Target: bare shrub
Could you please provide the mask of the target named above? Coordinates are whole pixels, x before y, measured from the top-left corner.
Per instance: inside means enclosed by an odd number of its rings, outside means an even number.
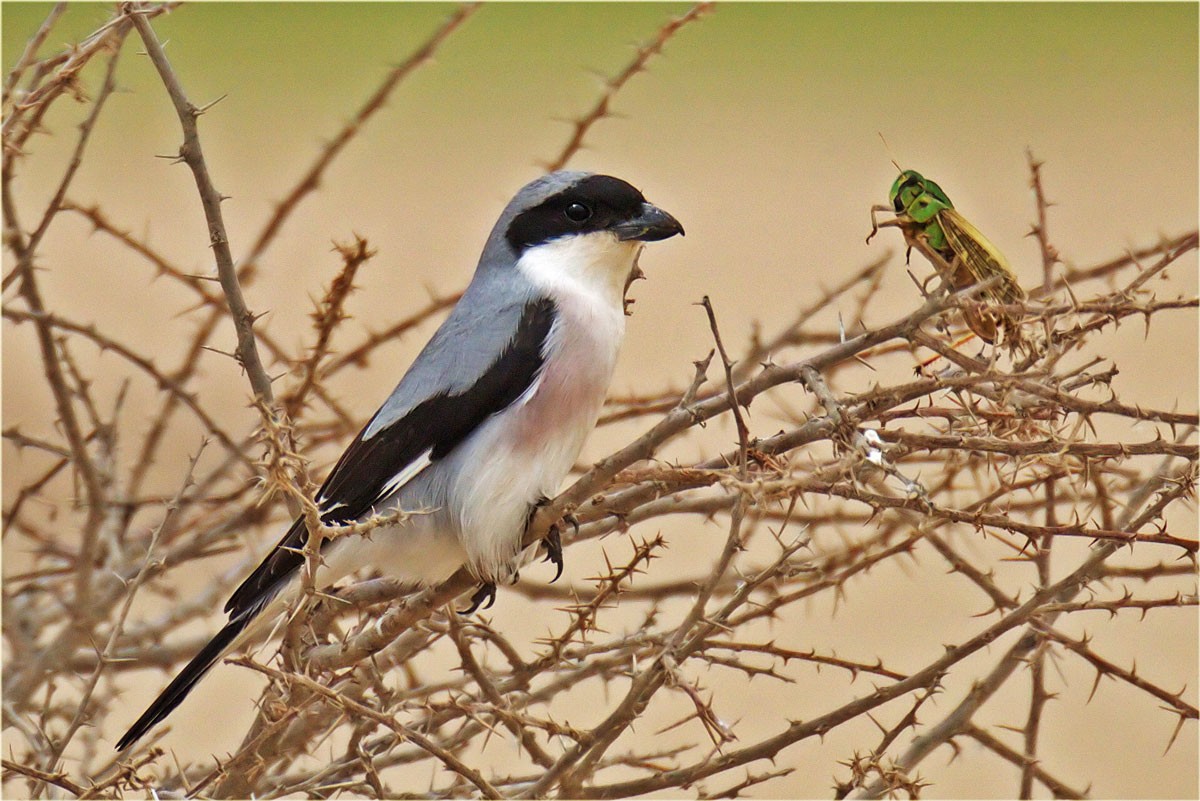
[[[917,796],[928,783],[922,763],[936,748],[1011,763],[1011,783],[983,792],[1085,797],[1090,777],[1045,761],[1044,713],[1060,688],[1114,682],[1129,692],[1098,695],[1092,703],[1162,709],[1178,733],[1196,720],[1194,676],[1152,677],[1092,646],[1091,634],[1118,619],[1194,613],[1196,536],[1179,528],[1194,521],[1197,412],[1124,404],[1109,384],[1119,366],[1094,354],[1094,338],[1121,323],[1149,326],[1167,313],[1195,315],[1196,297],[1158,297],[1165,270],[1195,257],[1196,230],[1084,267],[1063,268],[1051,239],[1038,161],[1029,161],[1045,281],[1014,309],[1029,348],[955,348],[971,293],[935,289],[881,326],[861,323],[888,259],[852,271],[791,321],[766,321],[745,351],[705,297],[712,343],[680,343],[680,359],[698,357],[690,387],[663,386],[610,399],[601,425],[640,424],[640,433],[579,474],[530,524],[529,544],[557,524],[569,548],[610,536],[591,582],[560,587],[529,577],[501,594],[524,597],[543,610],[546,636],[519,639],[482,617],[454,613],[473,584],[465,573],[414,596],[383,577],[364,576],[330,594],[311,592],[280,647],[230,661],[267,679],[256,717],[234,754],[180,764],[149,739],[118,760],[110,739],[138,713],[125,678],[182,666],[212,630],[237,571],[196,596],[172,591],[193,564],[275,538],[282,515],[301,512],[312,493],[311,448],[347,442],[359,423],[330,390],[346,371],[365,370],[375,350],[445,312],[457,298],[439,296],[341,351],[333,348],[359,268],[374,255],[365,239],[339,245],[340,268],[316,303],[307,340],[297,348],[254,327],[257,298],[243,292],[289,216],[397,86],[454,35],[476,9],[463,6],[389,74],[342,131],[324,146],[238,261],[195,127],[200,114],[152,29],[164,5],[126,4],[90,38],[53,56],[36,56],[62,11],[55,7],[4,83],[4,320],[35,331],[43,372],[20,379],[44,384],[52,437],[5,426],[8,449],[38,456],[5,470],[5,552],[27,551],[4,579],[4,795],[14,797],[438,796],[616,798],[653,793],[726,797],[787,792],[797,745],[849,730],[855,743],[836,760],[803,767],[830,779],[835,797]],[[174,263],[99,206],[72,201],[71,183],[114,86],[118,57],[127,38],[146,50],[181,118],[184,160],[200,192],[218,283]],[[77,269],[43,256],[61,218],[83,216],[101,241],[126,249],[193,297],[194,333],[182,361],[169,364],[157,341],[122,342],[93,322],[65,317],[43,285],[44,272]],[[896,567],[951,573],[978,593],[950,630],[927,630],[914,619],[910,636],[937,654],[905,670],[850,630],[798,650],[779,635],[835,605],[865,573]],[[36,219],[18,219],[15,200],[26,148],[51,107],[75,97],[81,123],[61,181]],[[199,364],[218,330],[232,328],[254,406],[235,418],[213,415]],[[666,22],[606,86],[547,165],[567,165],[621,88],[708,5]],[[676,517],[723,526],[723,545],[697,569],[655,526]],[[807,392],[780,429],[744,411],[799,385]],[[795,684],[797,708],[762,708],[753,688],[775,682]],[[160,460],[165,441],[186,435],[195,443],[190,463]],[[733,419],[737,445],[714,448],[706,424]],[[115,396],[95,391],[101,356],[123,379]],[[981,711],[1002,694],[1018,708],[1007,727]],[[124,402],[139,386],[155,395],[135,418]],[[166,471],[177,490],[166,496],[145,488]],[[744,679],[742,693],[713,689],[726,673]],[[493,739],[510,742],[501,760],[485,750]],[[154,315],[130,297],[128,313]],[[937,358],[913,376],[912,363]]]

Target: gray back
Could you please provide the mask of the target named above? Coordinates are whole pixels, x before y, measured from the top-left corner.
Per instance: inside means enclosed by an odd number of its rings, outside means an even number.
[[[519,213],[537,205],[590,174],[576,171],[558,171],[538,178],[523,187],[506,206],[489,235],[472,279],[462,297],[419,355],[372,420],[363,437],[369,438],[381,428],[402,417],[423,401],[436,394],[457,394],[472,386],[484,373],[515,335],[525,305],[535,298],[535,289],[515,267],[517,256],[505,236],[508,226]]]

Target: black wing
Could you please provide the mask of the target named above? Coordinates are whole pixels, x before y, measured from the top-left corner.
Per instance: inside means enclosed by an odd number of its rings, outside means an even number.
[[[415,406],[404,416],[364,440],[367,424],[339,459],[318,494],[324,524],[352,522],[397,488],[397,479],[422,459],[434,462],[445,456],[490,416],[505,409],[533,384],[544,362],[543,346],[555,318],[554,302],[545,298],[525,304],[515,335],[508,346],[476,382],[460,394],[437,394]],[[303,564],[302,549],[308,533],[302,518],[295,521],[271,553],[231,596],[225,607],[232,619],[248,613],[253,615],[280,582]]]

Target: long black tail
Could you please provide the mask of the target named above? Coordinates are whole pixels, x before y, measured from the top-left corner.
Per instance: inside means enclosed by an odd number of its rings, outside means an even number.
[[[257,609],[233,619],[221,629],[171,682],[168,686],[121,738],[116,745],[116,750],[122,750],[134,743],[165,718],[180,704],[192,689],[230,646],[256,615]]]

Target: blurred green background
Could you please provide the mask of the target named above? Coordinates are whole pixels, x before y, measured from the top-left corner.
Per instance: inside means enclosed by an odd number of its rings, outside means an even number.
[[[839,279],[892,249],[894,261],[866,323],[885,324],[914,307],[917,294],[902,267],[900,236],[888,231],[866,246],[871,204],[884,202],[898,163],[937,180],[964,214],[1004,251],[1027,286],[1041,281],[1026,147],[1043,160],[1052,238],[1068,265],[1087,266],[1195,227],[1198,215],[1197,4],[734,3],[681,30],[645,73],[633,77],[569,166],[624,176],[684,223],[688,237],[649,249],[614,393],[684,384],[709,346],[708,323],[692,302],[710,294],[729,341],[744,344],[754,320],[769,334]],[[361,275],[347,333],[379,328],[424,304],[426,288],[449,293],[465,284],[498,209],[570,138],[568,119],[585,113],[642,42],[687,4],[487,4],[408,80],[335,163],[263,260],[247,299],[271,332],[295,347],[307,337],[312,302],[339,266],[329,242],[362,233],[380,252]],[[427,38],[454,7],[445,4],[197,3],[153,21],[190,98],[198,104],[228,95],[201,118],[201,137],[238,257],[327,140],[354,114],[385,73]],[[120,92],[110,100],[70,196],[83,205],[100,200],[105,213],[196,273],[212,273],[206,232],[189,172],[161,158],[179,148],[178,123],[156,74],[130,38],[119,69]],[[127,342],[184,343],[194,323],[181,316],[193,299],[76,219],[63,218],[43,251],[44,291],[66,316],[95,323]],[[1069,776],[1093,779],[1096,796],[1197,797],[1197,733],[1192,723],[1164,758],[1173,719],[1146,703],[1094,705],[1049,722],[1044,758]],[[1105,355],[1122,365],[1114,386],[1124,402],[1196,409],[1196,315],[1182,311],[1148,332],[1131,323],[1107,338]],[[862,657],[904,647],[901,617],[937,629],[943,614],[958,622],[954,585],[883,571],[854,591],[836,621],[818,608],[799,636],[845,627],[862,632]],[[33,434],[54,431],[30,330],[4,326],[3,420]],[[22,220],[36,219],[61,175],[83,107],[62,101],[46,121],[52,136],[35,137],[17,178]],[[937,796],[982,796],[1015,789],[1008,768],[984,757],[951,763],[939,753],[921,767]],[[372,411],[424,339],[419,335],[385,348],[366,371],[340,376],[336,392],[363,418]],[[1161,676],[1190,675],[1197,661],[1195,615],[1180,614],[1160,625],[1124,628],[1130,642],[1153,635]],[[222,420],[251,419],[245,382],[231,361],[215,356],[204,360],[204,379],[223,392],[206,400]],[[3,62],[10,67],[50,4],[3,3]],[[72,5],[43,52],[90,33],[111,15],[108,4]],[[764,788],[766,795],[826,796],[832,777],[803,769]],[[819,747],[844,757],[847,743],[836,736],[784,752],[790,764],[805,765]],[[590,442],[584,458],[597,457],[639,427],[610,429]],[[1196,293],[1195,255],[1161,294]],[[5,498],[15,492],[26,466],[5,444]],[[167,743],[197,757],[234,745],[174,737]],[[517,627],[528,607],[497,604],[497,626]],[[199,701],[179,711],[180,730],[207,714]],[[174,488],[180,466],[163,457],[162,492]],[[180,436],[175,453],[182,460],[197,438]],[[99,62],[84,71],[84,85],[99,85]],[[242,679],[227,671],[209,680],[218,688]],[[123,374],[116,369],[98,380],[114,390]],[[232,349],[232,331],[223,331],[215,344]],[[793,689],[770,699],[787,710]],[[754,409],[766,428],[773,410]]]
[[[614,101],[616,117],[599,122],[570,166],[608,171],[628,178],[686,222],[690,235],[654,273],[688,297],[707,291],[730,312],[773,319],[796,304],[786,293],[766,293],[742,310],[740,289],[787,276],[800,296],[820,277],[859,266],[896,241],[864,244],[869,204],[885,201],[896,161],[938,180],[962,211],[1005,251],[1026,284],[1039,279],[1036,242],[1026,237],[1032,216],[1025,148],[1045,160],[1052,235],[1068,263],[1085,264],[1193,226],[1197,217],[1197,6],[1186,4],[730,4],[682,32]],[[357,230],[382,249],[369,277],[378,290],[403,296],[415,271],[447,290],[465,281],[498,207],[567,142],[569,119],[592,107],[603,76],[615,75],[662,22],[684,4],[498,4],[485,7],[404,85],[330,170],[322,191],[308,200],[270,255],[280,267],[261,278],[276,321],[300,308],[314,281],[294,281],[297,271],[328,270],[327,243]],[[187,5],[155,23],[188,93],[197,104],[227,95],[202,121],[204,143],[218,188],[234,200],[226,204],[236,256],[327,139],[353,114],[390,65],[403,60],[449,12],[447,4],[238,4]],[[130,190],[105,208],[114,219],[148,223],[163,247],[177,243],[199,269],[208,267],[188,171],[150,157],[177,149],[177,124],[154,72],[129,42],[120,71],[122,93],[99,128],[74,193],[82,202],[120,185]],[[21,178],[24,198],[45,202],[71,140],[61,136],[39,139]],[[45,4],[4,4],[5,61],[10,64],[47,9]],[[107,18],[105,5],[71,6],[53,47],[68,33],[83,36]],[[703,322],[689,309],[655,308],[655,318],[698,334]],[[70,108],[62,103],[48,122],[52,131]],[[659,371],[679,364],[676,354],[662,354]],[[723,278],[735,272],[740,278],[725,298]],[[95,285],[72,281],[89,298]]]

